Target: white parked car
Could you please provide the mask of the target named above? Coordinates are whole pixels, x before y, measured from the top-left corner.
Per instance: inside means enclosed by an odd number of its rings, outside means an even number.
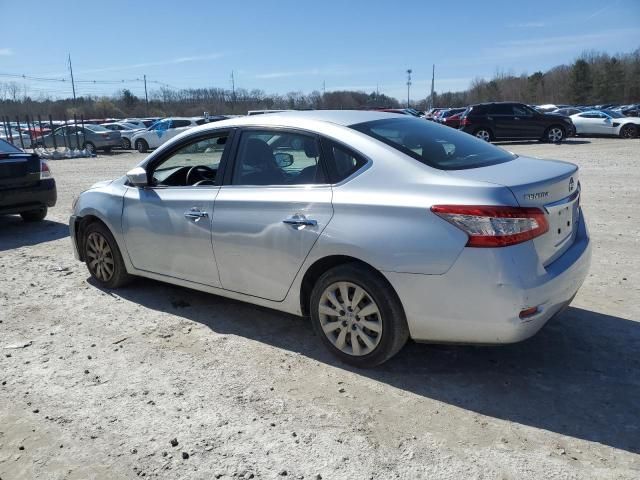
[[[205,119],[198,117],[188,118],[190,117],[172,117],[157,122],[145,130],[135,133],[131,139],[131,143],[140,153],[144,153],[151,149],[155,149],[170,139],[192,127],[206,123]]]
[[[145,124],[142,119],[134,118],[126,118],[117,123],[127,123],[136,126],[136,128],[143,129],[144,129],[151,125],[145,125]]]
[[[131,149],[133,144],[131,142],[133,135],[145,129],[145,127],[139,127],[135,125],[130,123],[121,122],[105,123],[102,126],[110,130],[115,131],[119,131],[121,135],[121,147],[124,149]]]
[[[618,136],[622,138],[636,138],[640,129],[640,118],[636,117],[627,117],[618,112],[607,110],[593,110],[572,115],[570,117],[576,129],[576,134],[581,135],[609,135]]]

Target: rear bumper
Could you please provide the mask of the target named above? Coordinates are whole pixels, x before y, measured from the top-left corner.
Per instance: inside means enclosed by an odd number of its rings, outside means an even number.
[[[562,256],[546,267],[540,264],[531,241],[505,248],[487,249],[466,248],[449,271],[442,275],[424,275],[383,272],[396,291],[403,305],[412,338],[416,341],[491,344],[515,343],[534,335],[551,318],[569,304],[587,276],[591,257],[591,245],[584,219],[581,214],[579,227],[575,242]],[[538,307],[538,312],[525,320],[519,318],[520,311],[531,307]]]
[[[36,185],[11,189],[0,190],[0,214],[14,214],[46,207],[52,207],[56,204],[57,198],[57,193],[55,179],[49,179],[40,180]]]

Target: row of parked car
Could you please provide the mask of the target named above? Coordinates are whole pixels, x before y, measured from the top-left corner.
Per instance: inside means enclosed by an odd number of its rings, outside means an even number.
[[[520,139],[539,139],[554,142],[560,142],[569,136],[578,135],[606,135],[624,138],[637,138],[640,131],[640,119],[638,115],[640,104],[618,106],[610,104],[591,106],[546,105],[542,106],[534,106],[513,102],[491,102],[460,108],[435,108],[425,114],[424,118],[455,128],[462,130],[486,141]]]
[[[141,118],[90,120],[86,121],[81,124],[56,122],[49,128],[38,128],[21,124],[11,124],[0,129],[0,139],[10,142],[19,147],[30,148],[56,148],[65,147],[82,149],[92,154],[99,150],[109,153],[114,148],[130,149],[134,148],[142,153],[158,147],[163,143],[189,128],[209,122],[228,118],[225,116],[199,117]]]

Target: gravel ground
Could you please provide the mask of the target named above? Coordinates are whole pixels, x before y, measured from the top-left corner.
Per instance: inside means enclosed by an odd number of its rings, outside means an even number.
[[[42,224],[25,224],[17,217],[0,217],[0,479],[97,479],[149,477],[171,479],[254,478],[355,479],[495,479],[636,479],[640,477],[640,186],[640,140],[574,139],[564,144],[514,143],[502,145],[516,153],[573,161],[582,167],[583,205],[595,245],[591,273],[571,307],[526,343],[501,347],[437,346],[410,344],[393,360],[375,370],[356,370],[338,363],[324,351],[307,322],[298,318],[206,294],[142,279],[119,291],[103,291],[91,282],[86,267],[73,259],[66,225],[72,198],[93,182],[121,175],[143,157],[134,153],[50,162],[58,184],[59,202]]]

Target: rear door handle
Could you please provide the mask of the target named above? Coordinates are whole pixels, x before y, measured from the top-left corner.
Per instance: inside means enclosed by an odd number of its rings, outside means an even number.
[[[208,213],[205,211],[201,211],[196,207],[192,207],[191,209],[185,212],[184,213],[184,217],[186,218],[195,220],[196,222],[200,220],[202,218],[208,217]]]
[[[283,220],[283,223],[296,227],[311,226],[317,226],[317,221],[312,219],[308,219],[302,215],[294,215]]]

